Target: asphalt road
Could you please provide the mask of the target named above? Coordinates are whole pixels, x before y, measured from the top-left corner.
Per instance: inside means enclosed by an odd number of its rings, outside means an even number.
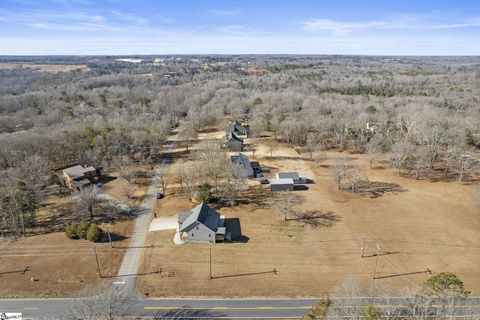
[[[234,318],[238,319],[245,318],[279,319],[280,318],[298,318],[305,313],[316,300],[312,299],[264,300],[250,300],[246,299],[234,300],[226,299],[212,300],[155,299],[131,298],[127,299],[133,299],[129,314],[131,316],[140,317],[173,319],[186,318],[193,318],[197,319],[208,318]],[[69,299],[49,299],[21,300],[18,299],[14,300],[0,300],[0,312],[21,312],[24,318],[39,319],[49,319],[58,318],[63,314],[65,314],[73,300]]]
[[[299,319],[319,299],[166,299],[144,298],[125,298],[125,303],[131,304],[129,315],[133,317],[138,317],[165,319],[210,319],[215,318],[222,319]],[[74,303],[74,299],[18,299],[14,300],[0,300],[0,312],[22,312],[24,319],[57,319],[68,310],[70,304]],[[471,297],[464,303],[464,307],[458,308],[455,312],[460,316],[473,311],[480,315],[480,297]],[[398,305],[406,305],[407,299],[397,301]],[[363,305],[368,305],[372,298],[365,298]]]

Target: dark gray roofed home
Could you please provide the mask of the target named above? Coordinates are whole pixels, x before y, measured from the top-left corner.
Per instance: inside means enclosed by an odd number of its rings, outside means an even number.
[[[219,213],[207,205],[203,203],[194,208],[189,212],[179,212],[178,217],[179,230],[181,239],[185,241],[198,242],[205,242],[214,243],[218,241],[223,241],[225,238],[225,234],[224,219],[222,219]]]
[[[236,134],[230,132],[224,139],[223,142],[224,146],[231,152],[238,152],[243,151],[243,145],[244,147],[243,140],[239,138],[235,135]]]
[[[230,121],[229,124],[227,131],[227,133],[233,133],[239,137],[244,138],[248,138],[249,136],[249,130],[239,122],[237,121]]]
[[[237,177],[242,178],[253,177],[255,173],[251,163],[248,158],[248,157],[241,153],[237,154],[239,155],[234,155],[230,157],[230,160],[234,169],[234,172]]]

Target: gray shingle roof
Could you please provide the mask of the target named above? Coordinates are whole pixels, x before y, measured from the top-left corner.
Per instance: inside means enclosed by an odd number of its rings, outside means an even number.
[[[230,132],[227,137],[225,141],[225,143],[227,143],[232,140],[234,141],[238,141],[243,143],[243,140],[239,138],[232,132]]]
[[[241,153],[237,154],[239,155],[234,155],[230,157],[231,163],[235,165],[240,167],[243,171],[244,170],[247,175],[253,175],[253,169],[250,161],[248,158],[248,157]]]
[[[203,203],[192,209],[189,216],[184,219],[181,223],[179,221],[180,225],[179,231],[181,232],[187,229],[197,221],[201,223],[214,232],[217,231],[220,218],[220,214],[211,208],[207,205]],[[182,213],[181,211],[179,214],[179,219],[180,221],[180,216]]]
[[[293,179],[285,178],[283,179],[270,179],[269,182],[272,185],[293,185],[294,183]]]
[[[300,178],[299,174],[296,172],[279,172],[281,173],[277,173],[277,178],[280,179],[288,179],[299,180]]]
[[[231,121],[229,124],[228,132],[239,132],[246,135],[248,133],[248,129],[239,123],[240,122],[235,121]]]
[[[75,165],[77,166],[70,167],[63,170],[63,173],[67,175],[73,180],[82,179],[85,175],[86,172],[91,172],[97,170],[93,167],[84,167],[80,165]]]

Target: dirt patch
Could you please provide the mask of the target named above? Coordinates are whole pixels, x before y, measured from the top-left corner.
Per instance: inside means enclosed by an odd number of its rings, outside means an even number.
[[[171,240],[175,231],[160,231],[149,234],[147,243],[158,246],[145,255],[144,269],[166,269],[175,275],[164,279],[153,276],[142,277],[138,284],[141,293],[156,296],[314,296],[328,293],[341,282],[352,278],[365,285],[380,284],[402,289],[419,285],[433,273],[448,271],[458,274],[468,289],[474,292],[480,291],[480,227],[480,216],[471,198],[470,186],[452,182],[419,181],[397,176],[392,170],[370,169],[364,156],[326,151],[324,161],[317,167],[313,161],[282,145],[270,156],[267,139],[256,140],[255,158],[250,151],[246,154],[272,170],[265,174],[269,177],[280,171],[298,171],[300,175],[313,181],[306,190],[295,192],[301,201],[296,210],[307,214],[300,219],[291,219],[285,222],[281,213],[253,196],[234,207],[218,208],[219,212],[229,218],[239,218],[241,233],[250,240],[243,243],[225,243],[212,246],[212,267],[214,279],[210,279],[209,245],[187,243],[177,247]],[[364,191],[370,195],[381,192],[381,197],[367,196],[343,190],[337,190],[331,176],[331,160],[337,157],[345,157],[350,165],[360,168],[370,183]],[[172,194],[158,203],[157,216],[171,216],[182,210],[190,210],[195,204]],[[381,251],[375,276],[373,281],[377,243]],[[361,249],[365,241],[364,258],[361,257]]]

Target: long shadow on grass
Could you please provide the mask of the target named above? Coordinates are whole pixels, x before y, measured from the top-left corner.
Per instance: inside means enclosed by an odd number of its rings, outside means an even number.
[[[302,212],[295,214],[295,218],[290,218],[286,220],[295,220],[303,223],[313,228],[330,227],[341,220],[341,217],[330,211],[326,212],[321,212],[317,210],[312,210],[308,211]]]
[[[275,275],[279,272],[275,269],[272,269],[274,270],[258,272],[244,273],[235,274],[218,276],[212,276],[211,279],[218,279],[225,278],[240,277],[249,276],[265,274],[273,274]]]

